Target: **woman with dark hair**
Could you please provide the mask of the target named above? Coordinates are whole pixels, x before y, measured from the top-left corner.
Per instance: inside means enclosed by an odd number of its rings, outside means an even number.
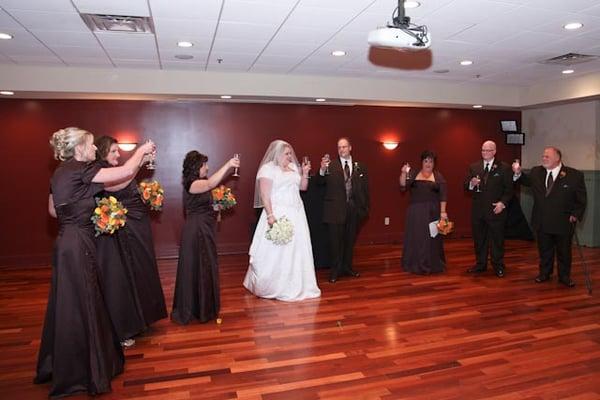
[[[232,169],[240,166],[239,159],[233,158],[228,161],[215,173],[209,177],[207,163],[208,157],[194,150],[187,153],[183,162],[182,181],[184,188],[183,200],[186,213],[186,218],[182,231],[171,319],[180,324],[187,324],[194,318],[204,323],[217,317],[220,309],[220,297],[219,276],[215,237],[216,215],[212,205],[211,190],[217,186]]]
[[[108,311],[120,341],[125,348],[135,344],[133,337],[145,331],[152,323],[167,317],[166,307],[154,251],[150,219],[147,206],[141,200],[136,180],[132,178],[122,183],[104,188],[107,194],[116,197],[128,211],[126,224],[112,235],[100,235],[96,240],[98,253],[97,257],[100,270],[101,285]],[[120,155],[117,140],[109,136],[102,136],[95,139],[97,159],[104,169],[118,166]]]
[[[430,224],[435,221],[449,218],[446,211],[447,199],[447,184],[442,174],[435,170],[436,154],[426,149],[421,155],[421,161],[422,165],[420,171],[414,172],[407,163],[402,168],[399,180],[401,190],[410,190],[410,203],[407,211],[405,229],[402,260],[402,266],[405,271],[416,274],[425,275],[444,271],[446,264],[442,236],[430,231]]]
[[[116,375],[122,372],[124,359],[120,344],[111,323],[100,288],[94,238],[94,227],[90,218],[96,205],[93,196],[102,191],[104,183],[129,179],[136,174],[144,156],[156,150],[152,141],[141,145],[128,161],[123,166],[114,168],[102,168],[95,160],[95,148],[92,134],[79,128],[71,127],[55,131],[50,142],[54,150],[55,158],[62,161],[51,178],[51,193],[49,197],[49,213],[58,219],[59,231],[54,248],[52,262],[52,279],[38,359],[35,383],[51,382],[50,397],[56,398],[83,392],[94,395],[111,391],[110,381]]]

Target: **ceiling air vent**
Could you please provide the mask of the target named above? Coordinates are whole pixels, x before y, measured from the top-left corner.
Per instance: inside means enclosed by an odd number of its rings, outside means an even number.
[[[80,14],[83,20],[90,29],[94,32],[120,32],[143,33],[154,34],[154,27],[151,18],[147,17],[113,15],[91,14]]]
[[[593,55],[589,55],[574,53],[569,53],[544,60],[540,61],[540,63],[544,64],[559,65],[568,66],[576,64],[579,64],[595,60],[599,58],[599,56]]]

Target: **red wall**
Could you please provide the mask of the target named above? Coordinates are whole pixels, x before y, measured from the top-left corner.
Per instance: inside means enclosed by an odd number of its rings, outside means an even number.
[[[290,141],[299,157],[309,155],[315,167],[324,152],[336,155],[336,138],[346,135],[352,139],[354,159],[366,162],[369,168],[372,205],[371,216],[360,232],[359,243],[400,241],[408,196],[399,191],[397,179],[401,164],[406,161],[418,167],[420,151],[430,148],[438,153],[438,167],[449,182],[448,213],[457,225],[457,236],[468,235],[470,230],[469,197],[461,189],[467,165],[480,157],[480,146],[485,139],[495,140],[498,145],[498,158],[510,161],[520,155],[520,147],[504,145],[498,122],[502,119],[520,119],[520,112],[475,110],[312,105],[289,105],[146,101],[36,100],[0,100],[1,160],[0,174],[2,226],[2,239],[0,243],[0,264],[48,263],[57,224],[47,213],[48,181],[56,165],[48,141],[52,132],[66,126],[78,126],[99,135],[108,133],[122,141],[141,141],[151,137],[158,145],[156,176],[165,187],[167,199],[164,211],[154,217],[155,246],[160,257],[176,256],[182,220],[180,173],[183,157],[188,150],[196,149],[208,155],[210,169],[215,170],[236,151],[242,154],[241,179],[226,182],[238,196],[239,204],[233,213],[224,216],[218,235],[220,252],[246,251],[250,242],[249,226],[254,220],[253,200],[254,180],[258,165],[269,142],[277,138]],[[385,150],[381,144],[385,139],[399,141],[400,145],[395,151]],[[386,215],[392,220],[389,226],[382,224]]]

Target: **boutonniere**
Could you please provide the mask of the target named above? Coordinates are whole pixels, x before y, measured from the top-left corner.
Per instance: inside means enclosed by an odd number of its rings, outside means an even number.
[[[562,179],[563,178],[566,176],[566,171],[561,171],[559,175]]]
[[[493,170],[497,168],[497,164],[493,164],[492,169]]]
[[[358,162],[355,161],[353,164],[353,168],[358,171],[360,169],[359,166]]]

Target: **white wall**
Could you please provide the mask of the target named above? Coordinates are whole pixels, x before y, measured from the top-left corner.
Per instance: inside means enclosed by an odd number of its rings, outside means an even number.
[[[522,129],[525,133],[525,145],[522,149],[522,163],[525,168],[540,164],[542,151],[545,146],[555,146],[562,150],[564,164],[582,170],[595,170],[600,169],[599,159],[600,123],[600,101],[596,100],[527,110],[522,112]]]

